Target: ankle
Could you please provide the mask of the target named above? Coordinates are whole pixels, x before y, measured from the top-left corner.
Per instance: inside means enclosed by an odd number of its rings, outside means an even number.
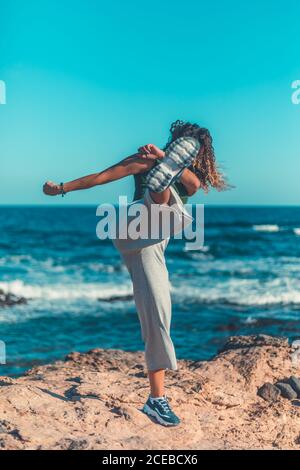
[[[165,398],[165,394],[164,393],[160,394],[152,394],[151,392],[150,397],[153,400],[159,399],[163,399]]]

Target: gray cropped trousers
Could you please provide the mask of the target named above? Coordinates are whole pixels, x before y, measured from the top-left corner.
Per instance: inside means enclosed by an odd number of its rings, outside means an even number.
[[[168,270],[166,266],[164,252],[169,240],[165,240],[158,243],[138,250],[134,252],[120,253],[132,279],[134,298],[141,326],[142,338],[145,344],[145,358],[148,370],[169,369],[177,370],[177,362],[173,343],[170,336],[171,312],[171,303]]]
[[[152,371],[162,369],[168,369],[177,370],[177,361],[174,346],[170,336],[171,316],[172,311],[170,291],[169,277],[164,255],[169,239],[164,239],[150,244],[146,241],[136,240],[113,240],[114,244],[119,251],[122,258],[130,274],[133,285],[133,293],[137,311],[141,326],[142,338],[145,344],[145,358],[148,370]],[[172,189],[172,195],[176,206],[181,210],[182,204],[176,192]],[[151,203],[151,197],[147,191],[142,202],[148,207]]]

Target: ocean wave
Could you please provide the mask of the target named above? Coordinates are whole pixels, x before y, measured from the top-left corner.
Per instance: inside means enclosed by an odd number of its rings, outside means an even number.
[[[125,297],[126,298],[132,294],[132,288],[130,283],[119,285],[112,283],[92,283],[58,284],[37,285],[25,284],[21,279],[8,282],[0,282],[0,288],[6,293],[10,293],[15,295],[18,297],[23,297],[27,299],[39,299],[51,301],[64,300],[69,301],[82,299],[95,300],[106,300]]]
[[[278,232],[280,231],[280,227],[278,225],[274,224],[267,224],[263,225],[254,225],[252,226],[253,230],[261,232]]]
[[[69,260],[62,260],[49,257],[43,259],[39,259],[29,255],[22,254],[20,255],[11,255],[0,257],[0,267],[20,267],[26,268],[27,271],[32,271],[36,272],[39,270],[56,273],[63,273],[69,270],[75,270],[84,269],[101,273],[112,273],[118,271],[123,270],[123,265],[119,263],[112,264],[95,261],[91,262],[85,262],[75,263]]]
[[[246,325],[254,325],[258,323],[258,319],[251,316],[248,317],[242,322]]]
[[[181,306],[192,304],[203,305],[212,304],[251,307],[259,307],[277,305],[300,305],[299,275],[289,276],[288,269],[279,277],[268,277],[264,280],[248,276],[252,272],[244,271],[247,277],[240,277],[232,276],[219,278],[204,274],[201,280],[196,276],[191,277],[171,275],[171,291],[176,305]],[[10,293],[28,300],[37,301],[40,306],[45,307],[49,304],[53,305],[59,301],[61,305],[72,303],[85,303],[103,301],[103,303],[132,301],[132,286],[130,279],[123,277],[121,283],[116,281],[98,282],[49,283],[45,284],[26,283],[19,279],[12,281],[0,282],[0,289],[6,293]]]
[[[198,248],[198,252],[199,251],[203,253],[208,253],[210,250],[210,246],[206,245],[203,246]],[[185,252],[190,253],[191,250],[187,249],[185,245],[183,248],[184,253]]]
[[[213,304],[246,307],[265,307],[279,305],[300,305],[300,292],[298,288],[299,280],[283,279],[277,279],[266,282],[262,286],[258,279],[232,279],[226,282],[220,282],[208,287],[193,286],[183,282],[179,285],[172,285],[171,289],[175,302],[182,305],[189,303],[204,304],[202,305]]]
[[[57,264],[56,260],[50,257],[43,259],[37,259],[30,255],[24,254],[18,255],[10,255],[4,256],[0,258],[0,266],[4,267],[11,266],[17,267],[21,266],[26,268],[28,270],[34,269],[35,270],[39,269],[43,269],[51,270],[57,272],[61,272],[65,270],[65,266]]]
[[[254,258],[231,258],[217,259],[211,256],[205,256],[201,253],[191,251],[188,255],[188,260],[184,267],[187,273],[192,271],[201,277],[201,283],[203,275],[211,276],[211,280],[215,280],[219,277],[229,276],[234,277],[244,276],[255,277],[261,279],[267,277],[274,277],[278,278],[278,276],[291,277],[291,273],[299,278],[300,272],[300,257],[284,256],[273,257],[269,256]],[[175,265],[175,273],[178,272]]]
[[[300,228],[294,228],[293,231],[295,234],[295,235],[300,236]]]

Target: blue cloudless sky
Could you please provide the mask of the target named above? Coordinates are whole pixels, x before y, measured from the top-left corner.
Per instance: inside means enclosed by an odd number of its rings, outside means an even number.
[[[299,26],[300,4],[298,0],[253,0],[247,3],[236,0],[216,0],[212,2],[200,0],[155,0],[144,2],[134,0],[107,2],[100,0],[12,0],[1,4],[0,31],[0,79],[5,81],[7,89],[7,104],[0,107],[0,204],[56,204],[62,202],[56,198],[46,198],[40,190],[44,180],[65,181],[97,171],[136,151],[139,145],[150,142],[162,145],[167,141],[169,124],[176,119],[191,120],[209,128],[214,138],[216,155],[236,189],[224,193],[211,192],[208,196],[197,194],[193,201],[217,204],[299,204],[299,141],[300,105],[293,105],[291,83],[300,77],[299,48]],[[67,195],[63,204],[96,204],[109,201],[116,202],[119,193],[132,195],[133,180],[129,178],[109,185]]]

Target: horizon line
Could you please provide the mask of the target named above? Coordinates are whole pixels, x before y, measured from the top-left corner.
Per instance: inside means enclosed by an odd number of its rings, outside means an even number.
[[[7,204],[0,204],[0,208],[20,207],[27,208],[25,207],[46,208],[80,208],[97,207],[100,203],[94,203],[62,204],[57,203],[53,204],[49,204],[15,203]],[[222,204],[200,203],[203,205],[209,207],[214,207],[223,208],[229,207],[244,208],[242,207],[249,208],[300,208],[300,204],[248,204],[240,204],[236,203]],[[190,202],[189,204],[195,205],[196,203]],[[133,201],[129,202],[132,203]]]

